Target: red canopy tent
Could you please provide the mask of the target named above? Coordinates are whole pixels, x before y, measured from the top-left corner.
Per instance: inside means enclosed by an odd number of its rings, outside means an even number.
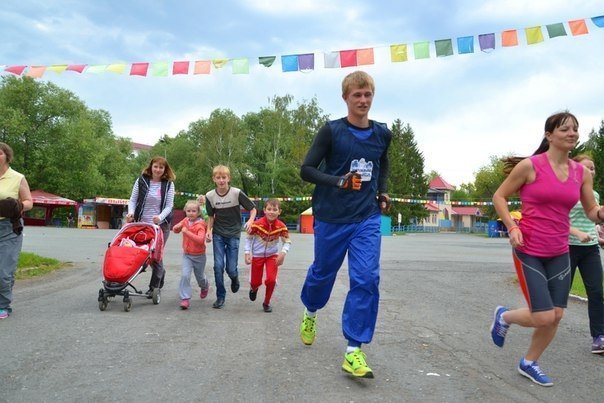
[[[51,223],[53,209],[60,207],[67,207],[72,206],[75,208],[78,204],[76,201],[56,195],[40,190],[35,190],[31,192],[34,207],[40,207],[45,209],[44,218],[39,217],[38,214],[34,215],[28,215],[26,212],[25,221],[26,225],[34,225],[43,226]]]

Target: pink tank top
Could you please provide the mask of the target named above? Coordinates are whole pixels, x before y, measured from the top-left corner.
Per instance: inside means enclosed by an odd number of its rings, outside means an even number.
[[[530,157],[536,175],[535,182],[521,186],[519,193],[522,204],[522,218],[519,225],[524,239],[524,246],[517,249],[532,256],[545,257],[551,257],[560,255],[569,251],[568,240],[570,227],[569,212],[579,199],[583,175],[583,166],[569,159],[569,173],[567,181],[560,181],[556,176],[547,158],[547,154],[543,153]]]

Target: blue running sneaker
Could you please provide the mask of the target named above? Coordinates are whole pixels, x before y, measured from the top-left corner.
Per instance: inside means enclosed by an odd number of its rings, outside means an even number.
[[[509,326],[509,325],[502,323],[501,318],[502,314],[510,309],[502,306],[497,306],[494,312],[494,317],[493,322],[490,329],[493,342],[499,347],[503,347]]]
[[[0,309],[0,319],[4,319],[8,318],[9,314],[8,310],[6,309]]]
[[[521,359],[518,368],[518,372],[522,375],[526,377],[535,383],[546,387],[553,386],[551,379],[546,375],[543,372],[536,361],[531,364],[523,365],[523,359]]]

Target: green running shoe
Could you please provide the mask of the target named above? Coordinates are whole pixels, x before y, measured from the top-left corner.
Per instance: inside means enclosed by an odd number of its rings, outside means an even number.
[[[345,358],[342,366],[342,370],[356,377],[369,378],[374,378],[373,372],[368,366],[366,362],[366,355],[357,347],[354,351],[349,353],[345,354]]]
[[[316,319],[316,315],[313,317],[309,317],[305,309],[302,322],[300,326],[300,335],[302,342],[306,345],[312,345],[315,339],[316,334],[315,323]]]

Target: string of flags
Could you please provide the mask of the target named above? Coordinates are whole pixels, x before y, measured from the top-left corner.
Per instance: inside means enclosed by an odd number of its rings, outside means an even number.
[[[528,27],[521,30],[511,29],[500,32],[458,37],[454,39],[442,39],[431,41],[420,41],[412,43],[399,43],[388,46],[389,50],[390,62],[396,63],[409,61],[411,52],[415,60],[431,58],[434,53],[438,57],[445,57],[454,55],[456,49],[459,55],[475,53],[475,46],[483,52],[489,52],[496,49],[497,43],[502,48],[518,46],[523,32],[527,46],[545,41],[544,28],[549,39],[568,35],[566,25],[573,37],[589,34],[589,29],[585,18],[539,26]],[[241,57],[188,61],[164,61],[104,64],[56,64],[48,66],[40,65],[0,65],[0,73],[4,72],[34,78],[42,78],[49,71],[59,74],[70,72],[78,74],[97,74],[110,73],[144,77],[163,77],[179,75],[210,75],[213,69],[218,70],[230,64],[233,74],[250,74],[250,58]],[[372,48],[364,48],[323,52],[323,67],[327,69],[350,67],[375,64],[375,50],[383,46]],[[316,53],[280,55],[281,72],[309,72],[315,70]],[[256,59],[260,65],[270,69],[275,63],[278,56],[261,56]],[[604,15],[589,18],[596,28],[604,28]]]
[[[272,198],[276,199],[282,202],[291,202],[312,201],[312,196],[300,196],[290,197],[286,196],[284,197],[249,197],[253,201],[266,201]],[[450,201],[451,206],[477,206],[475,207],[489,206],[493,205],[493,201]],[[424,205],[431,202],[435,202],[433,200],[414,198],[404,198],[392,197],[391,200],[393,202],[409,204],[420,204]],[[202,195],[196,193],[175,191],[175,194],[185,196],[192,198],[196,198]],[[508,205],[514,205],[521,204],[519,200],[508,201]]]

